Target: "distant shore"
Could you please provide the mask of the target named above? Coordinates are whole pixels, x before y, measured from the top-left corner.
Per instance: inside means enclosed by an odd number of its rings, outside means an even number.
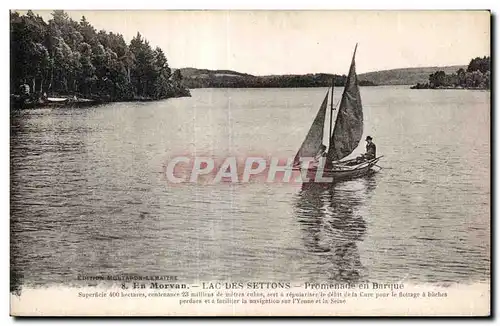
[[[456,72],[448,73],[442,70],[436,71],[428,76],[428,82],[417,83],[417,84],[411,87],[411,89],[455,89],[478,90],[489,90],[491,87],[491,70],[490,57],[484,56],[483,58],[477,57],[472,59],[466,68],[459,68]]]
[[[417,85],[414,85],[409,88],[412,89],[424,89],[443,90],[490,90],[489,88],[485,87],[474,87],[454,86],[446,86],[432,87],[428,84],[427,83],[423,84],[418,83]]]
[[[296,75],[277,75],[257,76],[230,70],[215,70],[191,68],[182,68],[175,70],[181,72],[183,83],[186,87],[191,89],[202,88],[301,88],[324,87],[330,87],[333,80],[335,87],[344,87],[347,76],[343,75],[320,73]],[[371,81],[361,79],[358,81],[360,86],[379,86]]]

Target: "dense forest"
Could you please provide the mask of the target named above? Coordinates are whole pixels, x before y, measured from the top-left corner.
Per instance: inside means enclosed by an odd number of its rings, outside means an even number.
[[[429,75],[429,83],[419,83],[411,88],[414,89],[429,89],[450,88],[485,89],[490,89],[491,85],[491,70],[490,57],[485,56],[482,58],[478,57],[471,60],[466,69],[461,68],[456,71],[456,73],[448,74],[441,70]]]
[[[98,32],[83,16],[80,21],[73,20],[63,10],[57,10],[52,13],[52,18],[47,22],[30,10],[24,16],[16,12],[10,12],[10,22],[11,94],[28,94],[33,97],[45,94],[49,96],[75,96],[104,101],[148,100],[185,96],[189,96],[189,90],[183,85],[182,76],[178,70],[172,74],[164,52],[159,47],[153,48],[139,33],[127,44],[122,35],[102,30]]]
[[[454,73],[461,68],[467,68],[467,65],[456,65],[452,66],[432,66],[422,67],[400,68],[363,73],[359,75],[359,80],[367,80],[379,85],[415,85],[418,83],[427,83],[430,74],[436,71],[441,70],[448,74]]]
[[[320,73],[316,74],[294,75],[280,75],[258,76],[251,75],[228,70],[213,70],[189,68],[183,68],[181,71],[184,78],[185,85],[190,88],[284,88],[307,87],[327,87],[331,86],[333,77],[335,82],[335,86],[343,86],[346,80],[346,76]],[[360,79],[359,84],[362,86],[374,86],[374,83]]]

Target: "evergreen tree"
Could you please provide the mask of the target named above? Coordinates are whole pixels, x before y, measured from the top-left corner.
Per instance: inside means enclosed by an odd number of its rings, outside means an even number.
[[[189,92],[182,83],[181,79],[172,80],[166,56],[160,48],[152,49],[149,43],[138,33],[128,46],[122,35],[102,30],[98,32],[83,16],[79,22],[72,20],[64,10],[55,10],[47,23],[39,16],[29,10],[25,16],[14,11],[10,13],[11,53],[11,93],[19,93],[19,85],[29,85],[31,92],[65,95],[75,95],[114,101],[138,98],[159,99],[185,95],[189,96]]]

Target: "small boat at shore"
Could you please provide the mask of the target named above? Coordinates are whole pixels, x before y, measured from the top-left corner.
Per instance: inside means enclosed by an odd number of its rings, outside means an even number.
[[[46,102],[51,103],[57,103],[68,102],[69,100],[69,98],[62,98],[48,97],[46,100]]]
[[[33,96],[29,96],[11,95],[11,107],[15,109],[27,109],[47,107],[82,107],[90,105],[98,104],[99,101],[91,99],[72,97],[54,97],[40,98]]]
[[[307,169],[308,180],[315,182],[325,182],[326,178],[332,182],[340,181],[364,176],[376,172],[376,165],[382,156],[362,160],[356,159],[341,160],[350,155],[358,146],[363,136],[363,110],[355,66],[356,44],[346,82],[338,110],[333,105],[334,82],[332,79],[332,87],[328,90],[317,114],[305,138],[294,159],[294,170],[302,170]],[[315,158],[323,146],[324,128],[329,94],[331,95],[330,110],[329,146],[325,156],[317,159],[307,167],[302,166],[303,158]],[[336,112],[334,128],[333,123],[334,113]]]

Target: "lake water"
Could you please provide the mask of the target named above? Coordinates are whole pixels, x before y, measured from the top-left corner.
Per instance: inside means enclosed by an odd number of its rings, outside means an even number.
[[[13,284],[35,286],[74,283],[79,275],[177,275],[180,281],[193,283],[204,280],[319,281],[368,281],[433,283],[490,281],[490,92],[451,90],[411,90],[406,87],[366,87],[361,89],[365,116],[365,135],[373,135],[383,170],[372,176],[328,186],[256,182],[236,184],[169,184],[161,170],[169,158],[178,155],[206,155],[214,157],[259,155],[285,157],[294,156],[305,136],[326,92],[326,88],[292,89],[192,89],[192,97],[145,103],[117,103],[82,109],[36,109],[11,114],[11,269]],[[363,142],[353,155],[365,151]],[[336,89],[336,101],[342,89]]]

